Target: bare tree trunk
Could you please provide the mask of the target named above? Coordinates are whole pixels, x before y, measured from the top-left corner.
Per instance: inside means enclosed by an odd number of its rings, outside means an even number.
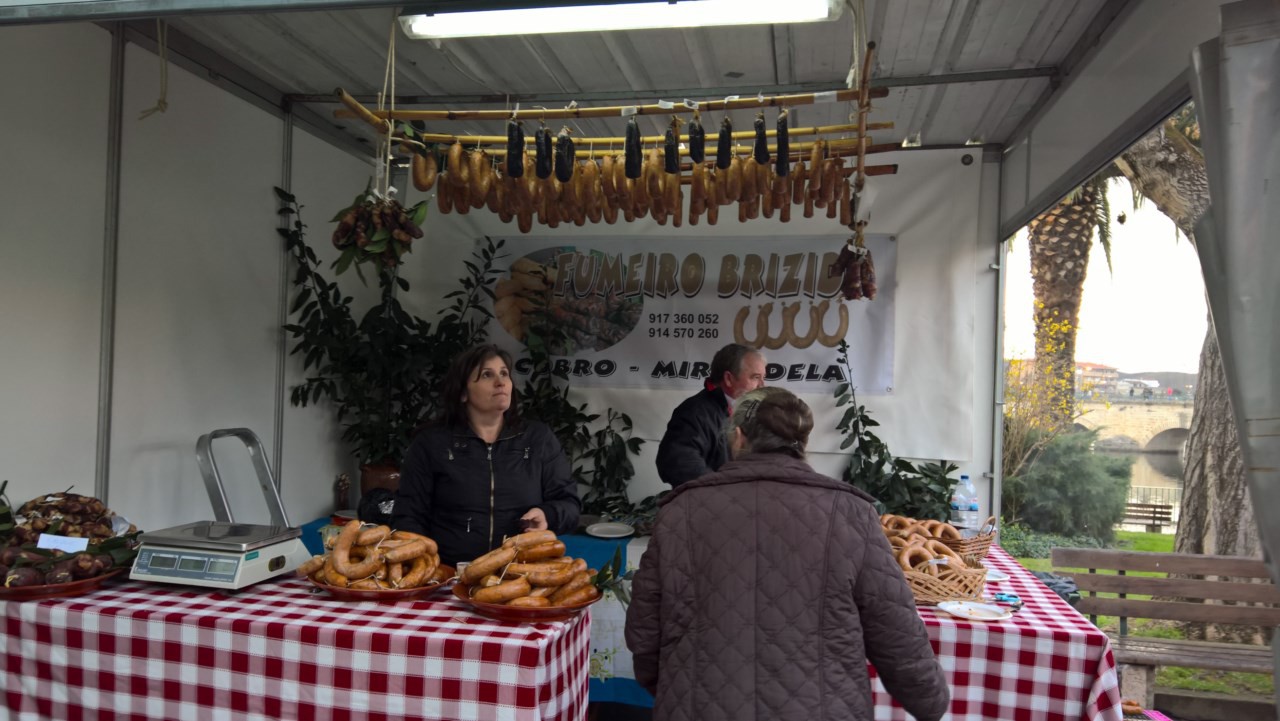
[[[1226,387],[1222,361],[1211,321],[1200,359],[1199,376],[1183,475],[1183,497],[1175,550],[1182,553],[1232,555],[1260,557],[1260,545],[1247,488],[1235,421]]]

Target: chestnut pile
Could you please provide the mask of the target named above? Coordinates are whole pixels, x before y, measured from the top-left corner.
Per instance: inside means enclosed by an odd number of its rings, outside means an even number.
[[[12,587],[67,583],[97,576],[119,567],[128,567],[136,554],[138,529],[120,519],[98,499],[69,492],[58,492],[44,495],[23,504],[14,514],[12,528],[0,529],[0,578],[4,587]],[[86,550],[74,553],[36,547],[41,535],[46,533],[65,537],[89,539]]]

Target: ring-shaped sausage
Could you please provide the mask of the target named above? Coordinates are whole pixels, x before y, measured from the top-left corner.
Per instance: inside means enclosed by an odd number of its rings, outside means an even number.
[[[935,554],[935,557],[945,556],[950,558],[962,568],[966,565],[961,556],[952,549],[936,539],[932,539],[927,541],[924,545],[926,549]]]
[[[905,571],[922,571],[936,576],[938,572],[935,565],[930,564],[922,566],[935,558],[934,554],[922,545],[914,544],[904,547],[898,557],[898,562]]]
[[[939,529],[936,535],[943,540],[950,540],[957,541],[962,540],[962,535],[959,530],[949,523],[943,523]]]

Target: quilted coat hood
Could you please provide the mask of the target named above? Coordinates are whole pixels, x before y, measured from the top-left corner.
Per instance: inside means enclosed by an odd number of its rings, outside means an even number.
[[[777,454],[748,455],[726,464],[720,471],[680,486],[664,498],[649,547],[635,575],[625,637],[634,656],[636,679],[656,696],[654,719],[686,721],[793,719],[806,721],[873,719],[868,660],[874,664],[888,691],[919,721],[936,721],[947,711],[949,692],[909,590],[883,534],[869,495],[813,471],[804,461]]]

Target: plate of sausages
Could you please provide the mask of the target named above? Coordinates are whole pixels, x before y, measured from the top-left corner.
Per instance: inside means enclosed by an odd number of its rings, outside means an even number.
[[[498,620],[513,622],[541,622],[566,621],[579,614],[588,607],[600,600],[601,596],[597,591],[587,600],[568,605],[554,606],[555,605],[537,606],[509,605],[510,601],[506,603],[490,603],[477,600],[472,596],[473,588],[463,583],[456,583],[453,588],[453,595],[480,613]],[[518,586],[523,577],[519,577],[511,581]],[[516,597],[510,600],[516,600],[521,597]],[[595,586],[587,586],[593,590]]]
[[[367,589],[335,586],[318,580],[313,577],[308,577],[315,586],[326,591],[337,599],[347,601],[365,601],[392,602],[415,599],[429,594],[446,585],[456,574],[454,568],[441,563],[435,570],[431,578],[425,584],[409,588],[389,588]]]
[[[453,591],[454,595],[480,613],[500,620],[516,622],[539,622],[568,620],[600,599],[600,593],[594,584],[597,571],[588,568],[584,559],[565,557],[565,545],[549,529],[526,532],[505,540],[502,546],[484,554],[465,566]]]

